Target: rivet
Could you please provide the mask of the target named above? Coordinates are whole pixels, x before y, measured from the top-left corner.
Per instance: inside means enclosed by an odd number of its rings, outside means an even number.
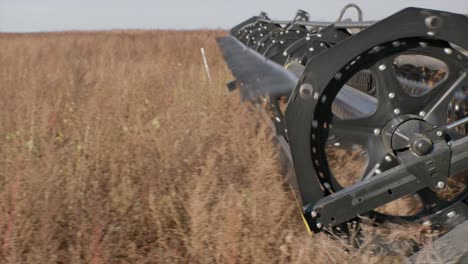
[[[443,132],[441,131],[437,131],[436,134],[437,136],[442,137],[443,136]]]
[[[314,99],[317,100],[319,98],[319,94],[317,91],[314,95]]]
[[[392,160],[391,156],[387,155],[386,154],[385,159],[387,162],[391,162]]]
[[[445,183],[441,181],[440,180],[437,184],[437,188],[439,189],[443,189],[445,187]]]
[[[380,71],[384,71],[386,69],[386,65],[383,64],[378,67]]]
[[[311,214],[312,218],[318,217],[316,216],[318,215],[316,211],[312,211]]]
[[[401,44],[399,41],[395,41],[391,44],[395,47],[399,47]]]
[[[316,224],[317,228],[321,229],[323,225],[320,223],[318,223]]]
[[[419,114],[420,117],[425,117],[426,113],[427,112],[421,111]]]
[[[456,212],[454,211],[450,211],[452,212],[447,213],[447,217],[452,218],[456,216]]]
[[[380,135],[381,131],[379,128],[375,128],[374,130],[374,134],[376,135]]]
[[[453,51],[451,51],[453,50],[449,48],[445,48],[444,51],[447,55],[451,55]]]
[[[325,95],[324,94],[321,98],[321,102],[324,103],[326,102],[327,96]]]
[[[398,115],[399,113],[400,115],[400,109],[396,108],[395,110],[394,108],[394,114]]]
[[[388,96],[391,100],[392,99],[395,97],[395,93],[391,92],[391,94],[390,92]]]

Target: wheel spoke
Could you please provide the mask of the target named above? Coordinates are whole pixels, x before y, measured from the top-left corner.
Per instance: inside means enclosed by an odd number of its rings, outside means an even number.
[[[446,124],[447,118],[447,113],[449,104],[452,99],[454,94],[459,88],[464,86],[468,86],[468,82],[467,73],[463,72],[462,74],[455,76],[451,76],[438,87],[433,91],[432,91],[424,98],[427,103],[424,111],[428,114],[423,118],[436,126],[441,126]]]
[[[371,68],[371,72],[376,80],[377,92],[377,96],[379,100],[388,101],[391,99],[391,101],[396,101],[393,99],[403,98],[407,96],[406,92],[403,89],[397,77],[393,63],[395,56],[392,56],[383,60],[382,60]],[[390,95],[392,92],[394,96]]]
[[[342,119],[334,118],[334,119],[330,128],[330,134],[329,141],[334,143],[336,146],[340,146],[344,148],[350,149],[356,144],[364,146],[369,138],[373,136],[373,128],[369,124],[368,118],[358,119]]]
[[[390,163],[385,160],[387,153],[380,139],[377,138],[369,140],[365,146],[367,150],[368,154],[368,163],[366,169],[361,178],[361,180],[365,180],[369,178],[379,174],[387,169],[387,164]]]

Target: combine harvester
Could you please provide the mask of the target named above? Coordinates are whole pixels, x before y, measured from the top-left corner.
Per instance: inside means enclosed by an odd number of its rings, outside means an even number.
[[[251,18],[232,29],[229,36],[218,39],[219,45],[236,80],[228,83],[228,90],[240,89],[242,98],[258,105],[264,105],[276,127],[277,137],[295,170],[290,182],[301,208],[304,220],[310,232],[317,233],[322,231],[347,233],[350,223],[357,224],[363,216],[379,222],[416,222],[429,227],[446,231],[457,229],[447,234],[452,242],[457,240],[461,251],[466,251],[467,220],[468,124],[468,18],[464,15],[417,8],[407,8],[381,21],[362,21],[362,11],[352,4],[345,7],[337,21],[332,23],[310,21],[308,12],[300,10],[292,21],[273,21],[264,13]],[[344,12],[350,7],[358,9],[359,21],[342,20]],[[387,206],[398,198],[397,206]]]

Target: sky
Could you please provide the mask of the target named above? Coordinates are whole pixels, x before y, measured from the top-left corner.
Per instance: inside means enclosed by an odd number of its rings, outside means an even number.
[[[351,2],[359,5],[363,11],[365,20],[378,20],[390,15],[406,7],[411,6],[443,10],[452,12],[468,14],[468,0],[353,0],[288,0],[282,1],[272,0],[142,0],[0,0],[0,32],[34,32],[76,30],[136,29],[181,29],[220,28],[227,29],[265,10],[272,19],[291,20],[298,9],[307,10],[311,15],[311,20],[324,21],[335,21],[342,7]],[[350,17],[356,17],[356,12],[353,10],[348,13]]]

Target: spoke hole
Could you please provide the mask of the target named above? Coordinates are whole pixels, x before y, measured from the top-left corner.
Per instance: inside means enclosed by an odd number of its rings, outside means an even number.
[[[441,60],[429,56],[416,54],[404,54],[396,57],[394,61],[396,76],[401,86],[406,93],[412,96],[423,96],[446,79],[448,71],[448,66]]]
[[[338,183],[343,187],[348,187],[353,185],[358,182],[364,173],[367,166],[368,160],[367,155],[364,155],[365,151],[364,147],[355,144],[351,146],[344,141],[339,146],[331,145],[326,147],[326,151],[327,159],[329,163],[329,167],[331,172]]]
[[[375,97],[376,92],[375,79],[370,70],[365,69],[358,72],[351,77],[341,88],[341,89],[332,103],[332,111],[334,115],[342,119],[357,119],[367,117],[374,113],[377,108],[377,100]]]

